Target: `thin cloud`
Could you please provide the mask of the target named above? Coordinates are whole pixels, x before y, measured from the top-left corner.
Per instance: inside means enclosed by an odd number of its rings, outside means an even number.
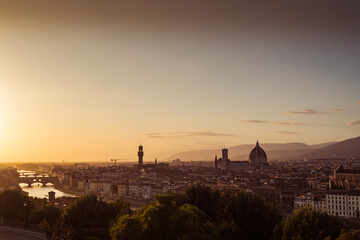
[[[355,125],[360,126],[360,121],[358,120],[353,120],[347,123],[349,124],[347,125],[352,126],[357,126]]]
[[[250,123],[271,123],[269,121],[257,120],[239,120],[239,122]]]
[[[290,121],[286,122],[271,122],[272,124],[283,125],[306,125],[304,123],[300,123],[295,121]]]
[[[302,109],[298,111],[285,111],[285,113],[290,114],[325,114],[325,112],[322,112],[311,109]]]
[[[338,111],[342,111],[345,109],[343,108],[331,108],[330,110],[338,112]]]
[[[193,137],[200,137],[198,136],[205,137],[234,137],[235,135],[233,134],[221,133],[209,131],[183,131],[185,132],[181,132],[161,133],[148,133],[142,134],[145,136],[149,138],[174,138]]]
[[[286,121],[282,122],[274,121],[255,120],[239,120],[239,122],[254,124],[268,124],[285,125],[305,125],[304,123],[300,123],[295,121]]]
[[[275,131],[276,133],[285,134],[293,135],[300,134],[298,132],[286,131]]]

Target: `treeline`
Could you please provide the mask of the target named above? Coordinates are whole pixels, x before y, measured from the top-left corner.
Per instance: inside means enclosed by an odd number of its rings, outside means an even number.
[[[166,240],[170,239],[181,240],[231,240],[235,239],[252,240],[347,240],[360,239],[360,231],[352,231],[338,218],[308,207],[297,210],[288,218],[283,219],[277,210],[269,206],[258,196],[240,191],[221,191],[201,185],[190,186],[184,193],[159,195],[153,203],[134,212],[130,210],[129,204],[119,201],[115,203],[107,203],[92,195],[77,199],[74,203],[63,211],[53,206],[38,207],[39,202],[26,196],[15,190],[10,190],[0,193],[0,215],[6,218],[24,219],[24,214],[28,214],[30,223],[39,224],[48,239],[54,240],[61,239],[86,240],[95,239],[108,240],[112,239],[123,240]],[[27,212],[24,211],[24,201],[28,204]]]

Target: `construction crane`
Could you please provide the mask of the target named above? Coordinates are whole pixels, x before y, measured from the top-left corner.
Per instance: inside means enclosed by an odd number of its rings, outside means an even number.
[[[115,164],[115,168],[116,166],[116,162],[120,159],[111,159],[111,162],[112,160]]]

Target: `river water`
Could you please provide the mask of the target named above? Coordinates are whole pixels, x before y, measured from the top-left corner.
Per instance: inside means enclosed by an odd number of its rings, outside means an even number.
[[[20,182],[19,186],[22,188],[22,191],[27,192],[30,197],[44,198],[48,198],[48,192],[52,191],[55,192],[55,196],[56,198],[64,196],[75,196],[72,194],[68,194],[61,191],[55,188],[53,184],[46,184],[46,186],[44,186],[40,183],[33,183],[30,188],[29,186],[28,188],[28,184],[25,184],[21,183],[21,178],[22,176],[29,175],[34,175],[35,177],[35,172],[22,170],[19,170],[20,178],[19,182]]]

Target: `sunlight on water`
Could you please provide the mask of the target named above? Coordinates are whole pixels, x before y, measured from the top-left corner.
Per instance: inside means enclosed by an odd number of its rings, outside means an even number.
[[[44,186],[43,185],[42,183],[32,183],[30,188],[27,183],[21,183],[21,179],[19,185],[25,193],[26,191],[30,197],[44,198],[48,198],[48,193],[51,191],[55,192],[55,196],[56,198],[64,196],[75,196],[72,194],[68,194],[56,189],[55,188],[53,184],[49,183]],[[23,174],[23,177],[28,176],[34,175],[36,173],[29,171],[22,170],[18,171],[21,177]],[[49,175],[44,175],[47,176]]]

